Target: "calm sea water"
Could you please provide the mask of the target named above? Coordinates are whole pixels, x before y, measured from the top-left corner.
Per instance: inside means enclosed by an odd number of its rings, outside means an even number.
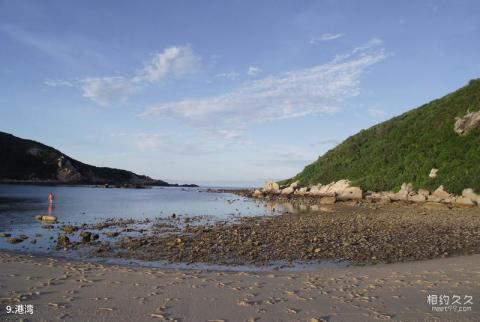
[[[64,224],[82,225],[98,223],[110,219],[129,219],[142,220],[147,219],[183,223],[186,217],[196,217],[195,222],[211,224],[218,221],[232,222],[244,216],[258,216],[279,214],[285,210],[293,212],[288,205],[269,204],[228,193],[211,193],[205,188],[173,188],[154,187],[150,189],[130,189],[102,188],[90,186],[55,186],[9,185],[0,184],[0,232],[8,233],[15,237],[25,234],[29,238],[18,244],[9,244],[6,238],[0,238],[0,249],[25,252],[43,255],[62,257],[119,264],[188,269],[194,268],[220,270],[269,270],[273,268],[284,270],[308,270],[320,267],[333,267],[344,266],[344,264],[335,262],[285,264],[284,262],[273,263],[264,267],[240,266],[205,265],[201,263],[194,264],[157,262],[144,262],[136,260],[122,260],[114,258],[96,258],[87,255],[92,249],[87,246],[72,250],[55,250],[55,243],[59,233],[63,233],[59,228]],[[45,229],[35,216],[49,214],[58,217],[58,222],[53,229]],[[87,228],[93,233],[98,233],[101,241],[115,242],[105,234],[110,228],[98,230]],[[50,208],[47,198],[51,191],[55,196],[54,206]],[[79,240],[79,232],[69,235],[72,240]],[[135,234],[122,232],[118,238],[122,238],[128,234]],[[172,213],[177,214],[173,220]],[[111,228],[113,232],[117,228]]]
[[[108,189],[88,186],[53,186],[11,185],[0,185],[0,232],[11,233],[13,237],[22,234],[29,236],[28,240],[14,245],[7,243],[6,238],[0,238],[0,248],[38,252],[48,252],[53,248],[49,244],[49,238],[58,234],[42,228],[41,222],[35,220],[35,216],[41,214],[52,214],[58,218],[59,223],[76,224],[102,222],[109,218],[124,219],[149,219],[170,217],[174,213],[179,217],[204,216],[212,221],[221,220],[230,220],[243,216],[271,215],[273,211],[264,204],[228,193],[210,193],[204,188],[186,188],[154,187],[150,189],[120,189],[112,188]],[[55,196],[54,206],[50,209],[47,197],[51,191]],[[32,244],[28,241],[34,238],[36,233],[41,235],[36,244]]]

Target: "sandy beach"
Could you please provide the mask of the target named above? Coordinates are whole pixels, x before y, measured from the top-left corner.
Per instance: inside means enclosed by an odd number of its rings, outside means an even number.
[[[3,308],[0,316],[1,320],[46,321],[312,321],[373,321],[377,320],[404,321],[478,321],[480,316],[478,301],[480,297],[480,255],[463,256],[423,261],[337,268],[319,268],[314,271],[294,272],[277,271],[263,272],[229,272],[194,270],[174,270],[99,264],[1,252],[0,295]],[[434,312],[427,300],[429,295],[438,296],[445,295],[450,297],[450,305],[455,295],[461,297],[461,303],[469,299],[464,296],[472,296],[473,305],[467,304],[458,307],[470,307],[469,312]],[[33,315],[6,314],[5,306],[33,305]]]

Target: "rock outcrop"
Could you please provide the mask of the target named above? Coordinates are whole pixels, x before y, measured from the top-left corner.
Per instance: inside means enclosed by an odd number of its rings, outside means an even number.
[[[301,187],[298,181],[288,185],[280,186],[276,183],[271,181],[265,183],[264,187],[260,190],[253,190],[251,196],[259,198],[270,195],[277,195],[283,198],[310,197],[318,198],[319,204],[333,204],[338,201],[352,201],[364,199],[371,202],[389,203],[393,201],[401,201],[417,203],[423,203],[425,207],[431,208],[438,204],[443,210],[446,205],[468,206],[468,207],[480,205],[480,195],[476,194],[472,189],[464,189],[461,196],[455,195],[450,193],[444,189],[443,185],[439,186],[436,190],[431,193],[425,189],[414,190],[411,183],[403,183],[398,192],[368,192],[364,193],[360,187],[351,186],[350,180],[341,180],[324,185],[320,184],[308,187]]]
[[[457,134],[462,135],[466,135],[471,131],[474,129],[480,128],[480,111],[476,111],[478,112],[468,112],[465,116],[460,118],[458,117],[455,119],[454,130]]]
[[[263,192],[270,193],[278,193],[280,192],[280,188],[278,184],[278,183],[271,181],[267,181],[264,186],[263,188]]]

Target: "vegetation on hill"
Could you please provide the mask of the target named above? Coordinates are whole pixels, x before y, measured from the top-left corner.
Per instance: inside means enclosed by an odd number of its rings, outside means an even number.
[[[469,187],[480,193],[480,129],[475,129],[464,135],[457,134],[454,130],[455,118],[464,116],[469,112],[480,111],[480,79],[470,81],[468,85],[450,94],[353,135],[306,167],[303,171],[285,182],[300,181],[301,185],[324,184],[343,179],[349,179],[354,184],[366,190],[383,191],[398,189],[403,182],[411,182],[415,188],[435,189],[442,184],[447,191],[459,194],[463,189]],[[433,179],[428,177],[432,168],[439,168],[438,176]]]
[[[18,138],[8,133],[0,132],[0,180],[5,181],[23,181],[40,182],[45,181],[50,182],[92,184],[102,184],[106,183],[115,184],[145,184],[165,186],[170,185],[166,182],[161,180],[155,180],[143,175],[138,175],[132,172],[124,170],[105,167],[97,167],[82,163],[65,155],[59,151],[53,148],[35,141]]]

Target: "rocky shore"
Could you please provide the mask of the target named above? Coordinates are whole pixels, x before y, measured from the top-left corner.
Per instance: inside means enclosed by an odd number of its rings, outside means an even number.
[[[177,233],[164,236],[147,236],[136,238],[124,238],[117,242],[112,253],[101,252],[102,256],[114,256],[147,260],[165,260],[173,262],[197,262],[234,265],[247,264],[263,265],[275,261],[320,261],[324,260],[347,261],[358,264],[385,262],[394,262],[444,257],[461,254],[471,254],[480,252],[480,212],[477,208],[465,209],[435,209],[398,203],[385,205],[365,204],[355,205],[343,203],[332,206],[319,206],[317,211],[310,210],[293,214],[288,212],[281,215],[268,217],[244,218],[241,222],[227,225],[220,223],[210,227],[201,226],[188,227]]]
[[[383,194],[378,199],[374,193],[365,193],[343,181],[338,183],[306,190],[294,185],[278,189],[270,182],[261,192],[248,190],[228,191],[245,196],[257,196],[258,206],[264,202],[274,215],[254,217],[236,217],[231,220],[211,221],[199,218],[173,214],[151,220],[110,220],[101,223],[74,225],[67,223],[57,223],[55,218],[38,216],[44,227],[58,236],[52,242],[51,248],[60,251],[86,249],[94,257],[133,259],[179,263],[199,263],[233,265],[269,265],[273,263],[283,263],[339,261],[362,265],[367,264],[388,263],[447,257],[465,254],[480,253],[480,208],[475,205],[447,202],[447,198],[457,198],[439,189],[428,196],[424,202],[412,202],[412,198],[423,193],[410,191],[409,185],[404,185],[400,191],[391,195]],[[9,238],[8,242],[22,243],[25,239],[4,232],[0,237]],[[437,202],[431,198],[441,198]],[[274,192],[266,192],[273,188]]]
[[[313,200],[321,204],[333,204],[338,201],[358,201],[387,203],[400,201],[415,203],[443,204],[448,206],[473,207],[480,206],[480,195],[476,194],[470,187],[463,190],[460,196],[447,192],[442,185],[432,192],[425,189],[420,189],[416,192],[410,183],[404,183],[398,192],[389,191],[381,192],[364,191],[359,187],[352,186],[349,180],[340,180],[339,181],[324,185],[320,184],[308,187],[301,187],[298,181],[290,184],[281,186],[277,183],[271,181],[266,183],[262,189],[238,191],[233,192],[245,196],[257,198],[264,198],[270,200],[276,199],[281,200],[298,199]],[[430,176],[435,178],[437,169],[432,169]]]

